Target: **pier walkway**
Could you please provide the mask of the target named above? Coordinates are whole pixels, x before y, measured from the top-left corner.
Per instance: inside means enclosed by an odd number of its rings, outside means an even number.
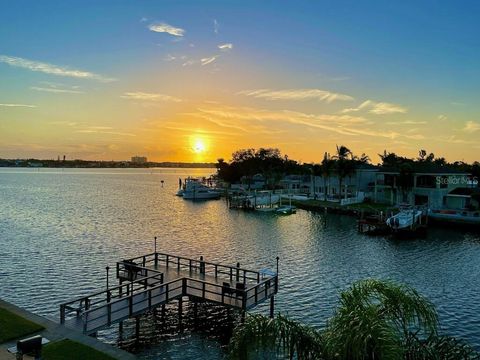
[[[273,316],[274,296],[278,290],[278,274],[268,269],[257,271],[241,268],[238,263],[236,267],[204,261],[202,257],[198,260],[164,253],[156,252],[117,262],[116,267],[116,276],[119,281],[119,285],[81,298],[72,300],[60,305],[60,322],[68,327],[82,332],[86,334],[92,334],[99,330],[129,318],[136,317],[155,308],[178,299],[181,307],[182,298],[186,296],[195,301],[206,301],[240,309],[244,311],[249,310],[265,300],[270,299],[270,312]]]

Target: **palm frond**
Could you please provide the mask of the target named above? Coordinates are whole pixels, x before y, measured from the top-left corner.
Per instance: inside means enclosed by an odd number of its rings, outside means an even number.
[[[243,324],[236,328],[231,339],[229,347],[229,354],[232,359],[238,359],[242,360],[252,358],[257,358],[260,353],[267,356],[270,355],[274,358],[303,359],[322,359],[323,347],[321,334],[313,328],[291,320],[284,316],[279,315],[273,319],[260,315],[249,315]]]
[[[368,279],[353,284],[350,289],[341,293],[339,301],[339,306],[335,314],[328,324],[325,339],[326,347],[330,355],[336,350],[338,359],[364,359],[377,358],[398,359],[402,358],[402,342],[411,329],[430,335],[436,333],[438,319],[434,306],[411,287],[387,281]]]

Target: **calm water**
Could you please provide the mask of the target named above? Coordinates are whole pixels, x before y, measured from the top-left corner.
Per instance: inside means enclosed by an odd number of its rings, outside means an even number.
[[[275,309],[320,328],[332,313],[339,293],[356,280],[371,277],[397,280],[412,285],[438,305],[443,332],[464,338],[480,349],[480,234],[431,227],[427,239],[401,241],[380,237],[369,237],[356,234],[355,219],[346,216],[328,215],[299,211],[295,215],[283,217],[272,214],[246,213],[228,209],[224,200],[195,203],[174,196],[178,183],[178,177],[207,175],[210,171],[182,169],[102,169],[96,170],[0,169],[0,297],[40,314],[58,318],[58,303],[86,294],[105,285],[105,267],[123,258],[136,256],[153,250],[153,237],[158,235],[160,251],[190,256],[203,255],[208,260],[231,264],[241,261],[242,265],[256,268],[273,267],[276,255],[280,257],[280,289]],[[211,306],[201,310],[203,318],[198,330],[192,331],[187,303],[186,330],[179,334],[172,309],[162,328],[152,319],[142,322],[142,332],[145,345],[140,355],[145,358],[188,359],[213,359],[222,357],[221,343],[224,330],[218,320],[227,316],[223,310]],[[99,336],[106,341],[117,342],[116,332],[106,331]],[[120,344],[129,349],[132,343],[127,339]],[[267,304],[258,310],[268,314]],[[235,322],[235,315],[230,314],[231,323]],[[159,183],[165,181],[163,189]]]

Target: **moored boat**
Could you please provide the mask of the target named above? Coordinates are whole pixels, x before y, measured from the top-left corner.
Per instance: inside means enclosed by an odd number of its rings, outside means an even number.
[[[422,214],[422,210],[412,209],[404,209],[397,214],[390,217],[386,220],[386,224],[391,228],[395,230],[400,230],[413,228],[417,224],[420,222]]]
[[[189,200],[200,200],[219,199],[221,196],[221,192],[211,188],[203,184],[200,180],[196,179],[186,179],[183,188],[178,191],[176,195],[179,196],[183,196],[184,199]]]
[[[276,208],[275,212],[279,214],[286,215],[292,214],[296,213],[296,207],[291,205],[284,205],[277,208]]]

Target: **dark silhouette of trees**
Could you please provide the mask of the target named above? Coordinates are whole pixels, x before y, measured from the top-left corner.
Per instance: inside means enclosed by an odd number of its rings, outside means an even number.
[[[243,176],[249,183],[254,175],[259,174],[264,176],[269,187],[274,187],[279,180],[286,174],[299,174],[305,171],[304,167],[295,161],[289,159],[288,156],[283,157],[279,149],[273,148],[261,148],[257,150],[251,148],[235,151],[232,155],[232,159],[229,164],[222,159],[218,159],[216,166],[219,178],[227,182],[232,183],[240,181]]]

